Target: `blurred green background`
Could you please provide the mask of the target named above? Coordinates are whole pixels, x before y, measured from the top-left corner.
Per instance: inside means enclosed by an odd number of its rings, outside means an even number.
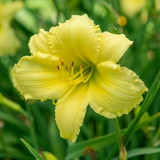
[[[108,31],[114,33],[123,33],[131,40],[135,42],[133,44],[128,50],[119,63],[123,66],[126,66],[136,72],[144,82],[149,89],[160,68],[160,12],[157,5],[160,5],[156,0],[146,0],[145,5],[136,13],[131,17],[122,11],[122,3],[118,0],[23,0],[23,6],[15,15],[10,24],[21,44],[15,55],[13,56],[6,54],[0,57],[0,93],[3,95],[0,95],[0,159],[5,160],[31,160],[35,159],[20,140],[20,137],[24,139],[40,153],[47,151],[55,155],[58,159],[63,160],[70,151],[69,149],[72,144],[71,142],[60,138],[58,129],[55,123],[54,114],[54,107],[51,101],[39,102],[41,101],[25,101],[24,99],[13,86],[10,76],[10,70],[13,66],[23,55],[30,55],[28,44],[30,37],[35,34],[38,33],[40,28],[48,30],[53,26],[57,26],[58,22],[63,22],[71,17],[71,15],[78,15],[87,14],[95,23],[99,25],[102,31]],[[77,143],[86,140],[109,134],[115,131],[113,121],[100,116],[95,113],[88,107],[87,114],[84,121]],[[128,150],[141,147],[160,147],[160,121],[158,119],[142,128],[133,135],[127,149]],[[73,157],[76,159],[105,159],[112,148],[112,145],[105,147],[100,147],[97,151],[93,148],[84,148],[80,158]],[[154,115],[160,111],[160,92],[158,92],[148,111],[148,115]],[[129,125],[134,116],[133,111],[129,115],[125,115],[119,118],[121,128],[125,128]],[[130,159],[135,160],[156,160],[160,159],[160,152],[155,154],[144,156],[138,156]],[[15,106],[21,107],[30,116],[26,118],[22,112],[11,107],[9,103],[12,103],[15,102]],[[7,0],[3,0],[2,3],[10,3],[15,1]],[[7,98],[5,102],[3,97]]]

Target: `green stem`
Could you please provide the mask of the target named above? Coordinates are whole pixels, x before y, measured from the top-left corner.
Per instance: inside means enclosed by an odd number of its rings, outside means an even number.
[[[119,123],[117,117],[115,120],[114,118],[114,123],[116,132],[117,142],[119,148],[120,150],[121,144],[121,137],[122,139],[121,134]]]

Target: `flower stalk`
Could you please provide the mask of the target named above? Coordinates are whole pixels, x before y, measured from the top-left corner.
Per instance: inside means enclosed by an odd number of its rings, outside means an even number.
[[[123,138],[121,136],[121,132],[118,120],[118,118],[114,119],[114,123],[116,132],[117,143],[120,150],[122,142],[121,140]]]

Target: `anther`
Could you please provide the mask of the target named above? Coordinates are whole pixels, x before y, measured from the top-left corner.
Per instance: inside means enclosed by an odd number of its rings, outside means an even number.
[[[59,72],[60,68],[57,64],[57,68]]]
[[[63,58],[58,59],[60,60],[60,63],[63,67],[64,63],[63,60],[61,59]]]
[[[62,67],[64,64],[64,62],[62,60],[61,63]]]
[[[69,73],[69,70],[67,66],[66,65],[66,69]]]
[[[74,67],[74,63],[73,60],[71,65],[73,66],[71,67]]]

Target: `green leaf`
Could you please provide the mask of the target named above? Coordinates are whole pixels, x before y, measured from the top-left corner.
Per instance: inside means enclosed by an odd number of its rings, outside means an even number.
[[[36,150],[32,147],[23,139],[21,139],[21,140],[27,148],[33,155],[33,156],[39,160],[44,160]]]
[[[130,151],[128,151],[128,158],[131,158],[136,156],[145,155],[159,153],[160,152],[160,148],[136,148],[138,149],[134,149]]]
[[[25,154],[23,150],[20,150],[14,147],[7,146],[6,149],[5,147],[7,154],[7,158],[5,153],[0,153],[0,159],[7,159],[5,158],[20,160],[32,160],[32,157],[27,155],[26,152]],[[0,148],[1,150],[3,149],[1,148]]]
[[[68,151],[68,155],[67,155],[66,159],[71,159],[85,154],[85,150],[90,149],[95,150],[95,151],[111,144],[114,142],[115,142],[116,138],[116,134],[114,133],[112,134],[111,134],[104,136],[96,138],[89,140],[84,141],[79,143],[76,143],[70,146]]]
[[[28,10],[25,8],[22,9],[16,14],[15,19],[24,27],[29,31],[33,33],[37,33],[39,29],[37,25],[36,19],[32,13]]]

